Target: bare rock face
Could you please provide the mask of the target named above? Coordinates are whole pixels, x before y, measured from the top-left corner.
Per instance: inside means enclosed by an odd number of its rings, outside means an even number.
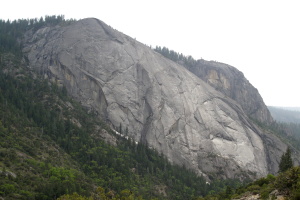
[[[207,61],[203,60],[198,60],[194,67],[186,67],[197,76],[209,84],[217,90],[236,101],[240,105],[247,115],[251,116],[253,119],[269,124],[274,121],[267,107],[264,103],[262,98],[259,93],[257,89],[253,87],[249,81],[245,78],[242,72],[233,67],[229,65],[213,61]]]
[[[123,129],[128,128],[128,135],[136,141],[147,142],[149,146],[163,153],[171,162],[186,166],[200,174],[208,175],[213,174],[218,174],[223,177],[235,178],[245,172],[251,172],[253,177],[262,176],[275,170],[269,163],[278,165],[278,159],[287,148],[281,141],[268,136],[251,123],[240,105],[223,93],[219,92],[183,67],[165,58],[148,47],[125,35],[111,28],[97,19],[84,19],[67,26],[46,27],[34,32],[28,32],[25,38],[25,44],[24,51],[27,55],[31,67],[35,68],[47,78],[58,84],[64,85],[72,96],[80,101],[85,106],[98,112],[101,117],[118,128],[121,124]],[[229,87],[234,87],[231,83]]]

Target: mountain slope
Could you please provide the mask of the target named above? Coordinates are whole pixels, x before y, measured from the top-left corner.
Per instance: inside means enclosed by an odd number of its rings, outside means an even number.
[[[171,162],[185,166],[207,176],[217,173],[221,177],[231,177],[242,176],[246,172],[254,177],[261,176],[277,171],[279,158],[286,148],[284,144],[274,136],[265,133],[249,120],[241,106],[234,100],[215,89],[181,66],[165,58],[139,42],[111,28],[97,19],[84,19],[67,26],[47,26],[36,31],[28,31],[23,42],[25,46],[23,51],[27,56],[29,65],[51,81],[66,87],[69,93],[86,107],[95,112],[114,127],[122,127],[127,130],[128,135],[136,141],[144,143],[164,154]]]
[[[259,93],[257,89],[253,87],[249,81],[245,78],[242,72],[231,66],[226,64],[214,61],[207,61],[203,59],[197,60],[194,59],[190,56],[187,57],[165,47],[156,47],[155,50],[160,53],[164,56],[180,64],[220,92],[234,100],[240,105],[247,115],[254,119],[267,124],[271,124],[273,120],[267,107],[264,103],[262,98]]]
[[[270,124],[273,120],[268,109],[264,103],[257,89],[253,87],[240,71],[231,66],[221,63],[211,61],[199,60],[194,67],[187,68],[192,72],[204,80],[215,88],[236,101],[236,102],[240,104],[243,109],[247,114],[253,118],[262,122]]]
[[[227,184],[236,185],[234,180],[212,182],[208,186],[204,177],[197,177],[195,173],[181,167],[172,165],[163,157],[155,151],[140,143],[138,145],[117,135],[92,113],[88,114],[86,110],[82,108],[80,104],[68,96],[64,88],[58,88],[56,84],[51,84],[26,66],[22,59],[11,54],[1,53],[0,58],[0,198],[9,199],[55,199],[64,194],[70,194],[74,192],[86,196],[97,195],[97,191],[102,191],[111,198],[128,193],[147,199],[157,198],[162,199],[191,199],[195,197],[206,195],[210,190],[218,191],[223,189]]]

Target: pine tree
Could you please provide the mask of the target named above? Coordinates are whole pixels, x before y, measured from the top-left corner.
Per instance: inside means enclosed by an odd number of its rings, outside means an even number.
[[[281,156],[281,159],[279,165],[279,171],[278,171],[279,173],[284,172],[292,167],[293,167],[293,162],[291,156],[291,151],[289,147],[288,147],[286,152]]]

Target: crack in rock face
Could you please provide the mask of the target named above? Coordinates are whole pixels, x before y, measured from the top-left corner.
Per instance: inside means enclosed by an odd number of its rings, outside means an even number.
[[[146,143],[151,147],[162,153],[173,163],[186,166],[199,174],[208,175],[215,173],[221,177],[235,178],[245,172],[251,172],[255,177],[263,176],[271,172],[268,163],[270,159],[275,163],[279,162],[271,158],[267,150],[272,149],[271,145],[267,147],[263,139],[264,134],[249,121],[242,108],[234,100],[219,92],[183,67],[165,58],[139,42],[109,27],[98,19],[84,19],[67,26],[59,27],[47,27],[34,32],[27,32],[24,41],[25,45],[24,49],[31,66],[35,68],[47,78],[52,81],[64,85],[70,94],[88,108],[97,111],[100,117],[116,127],[122,126],[128,130],[128,135],[136,141]],[[280,141],[269,138],[270,143],[281,147],[274,150],[272,155],[281,155],[285,147]]]

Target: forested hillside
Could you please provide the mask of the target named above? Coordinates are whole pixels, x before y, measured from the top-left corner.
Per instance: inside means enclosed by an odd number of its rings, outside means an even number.
[[[272,191],[276,189],[283,194],[295,199],[299,197],[299,168],[294,168],[281,174],[277,178],[270,175],[244,187],[240,180],[221,180],[217,178],[217,174],[211,173],[205,178],[192,172],[184,166],[173,165],[163,156],[154,150],[147,147],[147,144],[138,143],[125,137],[127,130],[125,126],[113,127],[100,118],[98,114],[92,110],[88,110],[68,95],[66,88],[50,82],[30,67],[22,52],[22,38],[26,30],[33,31],[48,24],[57,25],[67,25],[75,20],[65,20],[63,16],[46,16],[45,18],[25,20],[7,21],[0,20],[0,199],[144,199],[226,199],[242,197],[247,190],[250,194],[260,194],[262,198],[269,196]],[[299,141],[296,136],[297,129],[290,126],[277,123],[266,125],[256,122],[261,127],[276,134],[295,148],[299,148]],[[191,57],[187,57],[164,48],[155,49],[170,59],[185,65],[193,65],[196,61]],[[117,134],[116,130],[124,135]]]
[[[53,16],[36,20],[1,21],[0,26],[1,33],[0,38],[1,42],[0,55],[0,139],[0,197],[7,199],[55,199],[63,195],[77,193],[73,197],[90,197],[96,199],[100,196],[110,199],[130,199],[134,198],[145,199],[193,199],[223,190],[229,185],[235,187],[241,183],[234,180],[214,180],[215,175],[211,174],[210,184],[202,177],[195,174],[184,167],[171,165],[163,156],[150,149],[144,144],[137,144],[118,135],[93,112],[89,112],[78,103],[68,96],[66,89],[50,83],[45,80],[28,66],[22,55],[20,40],[25,31],[30,29],[34,31],[36,27],[42,26],[46,23],[69,23],[73,21],[65,21],[62,16]],[[126,128],[116,127],[118,131],[125,134]]]

